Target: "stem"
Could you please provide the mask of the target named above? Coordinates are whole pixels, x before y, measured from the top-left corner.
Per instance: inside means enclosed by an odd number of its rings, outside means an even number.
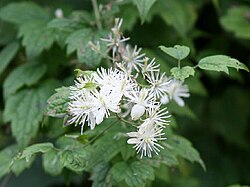
[[[130,124],[135,127],[138,127],[138,124],[124,119],[122,118],[117,114],[116,115],[117,117],[120,121]]]
[[[100,15],[98,7],[97,0],[91,0],[94,11],[96,22],[98,29],[102,29],[102,25],[100,19]]]
[[[87,147],[88,145],[92,143],[99,137],[103,134],[117,122],[118,121],[114,121],[114,122],[107,126],[101,133],[97,135],[87,143],[85,145],[83,148]]]
[[[181,68],[180,64],[180,60],[178,58],[178,68],[180,69]]]

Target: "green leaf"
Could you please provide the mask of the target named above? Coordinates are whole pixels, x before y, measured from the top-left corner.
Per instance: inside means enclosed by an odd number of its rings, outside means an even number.
[[[93,181],[92,187],[107,187],[112,186],[112,184],[110,174],[110,165],[106,163],[101,163],[95,167],[94,168],[90,179]]]
[[[194,76],[195,71],[193,70],[195,69],[189,66],[184,66],[186,67],[180,68],[175,67],[170,70],[172,75],[173,76],[177,79],[181,80],[182,81],[183,81],[191,75]]]
[[[39,79],[45,74],[46,70],[47,69],[45,64],[37,63],[27,63],[18,67],[11,72],[9,76],[5,79],[3,87],[4,89],[4,94],[6,98],[12,94],[13,94],[22,87],[25,86],[31,86],[38,82]]]
[[[183,137],[174,135],[169,137],[167,142],[165,143],[164,141],[163,145],[167,148],[169,152],[173,152],[169,154],[174,154],[177,156],[179,156],[188,160],[192,162],[197,162],[201,165],[204,170],[206,169],[205,165],[200,157],[199,152],[194,148],[193,147],[190,141],[189,141]]]
[[[157,8],[157,12],[155,13],[159,14],[166,23],[174,27],[174,29],[178,32],[180,36],[185,37],[187,37],[189,31],[193,28],[197,18],[197,10],[196,12],[197,7],[195,7],[197,3],[194,3],[190,1],[182,0],[158,0]]]
[[[11,166],[11,170],[16,176],[21,174],[24,170],[30,167],[33,162],[35,157],[31,157],[29,160],[23,159],[15,159],[13,165]]]
[[[70,101],[69,97],[70,93],[70,91],[69,87],[63,87],[56,89],[56,93],[54,94],[48,99],[47,104],[46,111],[46,115],[54,117],[63,117],[65,116],[67,112],[68,102]]]
[[[243,185],[236,184],[227,186],[228,187],[250,187],[250,186],[246,185]]]
[[[124,180],[127,184],[128,186],[135,187],[145,186],[147,180],[153,180],[154,178],[154,171],[152,167],[150,167],[150,166],[138,161],[135,161],[131,163],[121,162],[119,162],[114,165],[111,170],[111,173],[114,180],[118,183]]]
[[[54,19],[49,22],[47,26],[50,28],[58,29],[59,30],[64,31],[71,32],[75,30],[80,28],[80,22],[70,19],[64,18],[56,18]]]
[[[90,158],[90,154],[88,150],[83,148],[77,148],[79,149],[70,150],[66,150],[62,152],[61,157],[61,161],[65,167],[71,170],[76,172],[80,172],[86,169],[87,163],[91,157]]]
[[[198,63],[198,67],[205,70],[222,71],[228,74],[229,74],[228,67],[231,67],[237,69],[241,69],[245,70],[249,72],[249,70],[247,66],[240,62],[236,59],[232,58],[228,56],[222,55],[212,55],[214,56],[209,56],[201,59]]]
[[[42,51],[47,50],[48,50],[57,39],[57,34],[54,29],[50,28],[47,28],[47,22],[43,21],[32,21],[26,23],[21,26],[18,35],[18,37],[22,37],[22,45],[25,47],[27,56],[31,58],[33,58],[39,55]]]
[[[21,154],[20,158],[26,158],[24,159],[29,160],[31,157],[32,156],[37,153],[42,152],[40,153],[45,153],[49,151],[54,147],[52,143],[41,143],[37,144],[34,144],[30,146],[25,148]]]
[[[61,161],[60,156],[57,151],[56,151],[52,149],[43,154],[42,159],[43,157],[43,167],[45,171],[46,172],[53,176],[59,175],[62,172],[63,168],[63,163]]]
[[[20,3],[13,3],[9,4],[1,9],[0,10],[0,17],[2,20],[16,24],[22,24],[32,20],[48,20],[49,18],[48,13],[43,10],[42,8],[35,4],[31,2],[22,2]]]
[[[152,6],[156,1],[157,0],[133,0],[134,4],[136,5],[140,15],[142,23],[144,22],[149,11]]]
[[[170,47],[160,46],[159,47],[163,52],[178,60],[181,60],[185,58],[189,55],[190,51],[190,49],[189,48],[185,46],[175,45],[174,47]]]
[[[232,8],[228,9],[228,10],[227,14],[221,17],[220,22],[224,29],[225,29],[235,34],[235,36],[241,38],[246,39],[250,39],[250,31],[249,18],[247,15],[249,14],[250,10],[250,8],[247,6],[232,6]]]
[[[16,155],[17,151],[18,153],[17,146],[13,145],[10,146],[5,148],[6,149],[1,150],[0,155],[0,178],[2,177],[10,171],[10,164],[12,160],[12,158]]]
[[[11,121],[11,127],[13,136],[15,137],[20,147],[24,147],[28,145],[29,141],[37,134],[39,126],[43,116],[43,111],[45,108],[47,99],[52,92],[52,91],[58,84],[54,81],[46,81],[37,88],[31,89],[24,89],[9,97],[6,102],[6,106],[4,112],[4,121]]]
[[[9,44],[5,47],[5,48],[1,50],[0,55],[0,76],[3,71],[4,71],[7,66],[15,56],[19,48],[19,44],[17,42],[13,42]]]
[[[91,49],[89,43],[91,40],[94,44],[98,40],[99,40],[102,34],[100,33],[95,33],[90,29],[82,29],[74,32],[70,35],[69,36],[66,41],[67,45],[67,55],[68,55],[76,51],[79,62],[84,63],[92,67],[93,67],[97,66],[100,62],[101,60],[101,56]]]

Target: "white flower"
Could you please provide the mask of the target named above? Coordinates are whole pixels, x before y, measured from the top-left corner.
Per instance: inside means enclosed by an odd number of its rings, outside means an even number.
[[[163,127],[163,129],[166,125],[170,125],[168,123],[171,121],[167,120],[172,115],[168,115],[168,113],[167,108],[160,109],[160,105],[157,105],[159,106],[153,108],[149,108],[147,111],[148,118],[146,119],[142,125],[143,126],[145,126],[149,124],[153,124],[152,123],[161,128]]]
[[[55,10],[55,14],[56,18],[63,18],[64,17],[63,14],[63,10],[61,8],[58,8]]]
[[[112,56],[114,59],[115,55],[115,54],[119,48],[120,46],[121,48],[122,43],[123,43],[128,40],[129,40],[129,38],[125,38],[120,31],[120,30],[122,23],[122,19],[116,18],[115,21],[115,25],[111,30],[112,32],[113,33],[109,34],[109,38],[107,39],[101,39],[106,42],[107,42],[107,46],[112,48]]]
[[[76,125],[79,124],[82,126],[81,130],[81,134],[83,132],[83,128],[86,121],[88,122],[88,127],[89,125],[91,129],[94,129],[96,123],[93,112],[91,110],[93,106],[89,96],[91,94],[89,93],[85,95],[76,95],[70,98],[73,100],[70,103],[69,101],[68,111],[71,117],[71,118],[68,122],[68,124],[72,124],[75,123]]]
[[[141,158],[144,156],[152,157],[152,152],[155,152],[158,156],[158,152],[160,152],[159,148],[163,148],[158,142],[158,141],[166,139],[167,138],[161,137],[166,133],[162,133],[162,130],[164,129],[159,128],[155,128],[153,124],[149,124],[149,125],[142,127],[141,126],[137,132],[131,132],[126,134],[131,138],[126,142],[129,144],[135,144],[134,148],[136,149],[137,153],[141,153]]]
[[[141,70],[141,74],[142,72],[143,77],[145,77],[146,73],[151,72],[158,72],[160,71],[159,66],[160,68],[160,64],[156,64],[155,59],[154,57],[148,65],[148,62],[149,58],[145,57],[144,60],[144,64],[140,64]]]
[[[147,82],[151,85],[151,89],[154,94],[155,94],[157,98],[161,98],[166,92],[166,88],[167,88],[169,83],[169,79],[165,76],[165,73],[161,74],[159,73],[161,72],[157,72],[155,73],[151,71],[151,72],[146,74],[147,78]]]
[[[126,45],[126,49],[122,54],[122,58],[126,63],[128,72],[130,72],[131,73],[134,68],[138,73],[139,71],[139,70],[137,66],[138,64],[139,66],[141,62],[143,62],[142,56],[143,57],[146,55],[144,54],[140,54],[141,49],[140,47],[137,51],[137,47],[136,45],[132,51],[131,47],[128,45]]]
[[[70,86],[71,93],[71,97],[76,95],[80,95],[84,94],[88,89],[89,91],[95,89],[97,86],[96,81],[95,83],[94,78],[93,76],[89,76],[85,75],[87,76],[77,77],[75,81],[74,80],[75,84],[74,86]]]
[[[129,95],[127,95],[128,98],[130,102],[135,103],[135,104],[132,108],[131,113],[131,117],[133,120],[137,120],[138,119],[145,113],[145,109],[151,107],[151,108],[155,106],[155,99],[154,95],[149,89],[143,88],[140,90],[138,89],[134,91],[131,91]]]
[[[182,98],[180,97],[184,97],[186,98],[190,96],[189,90],[187,86],[188,85],[183,85],[181,81],[175,79],[171,79],[170,83],[167,88],[166,91],[168,95],[169,100],[173,100],[180,106],[184,106],[185,104]]]

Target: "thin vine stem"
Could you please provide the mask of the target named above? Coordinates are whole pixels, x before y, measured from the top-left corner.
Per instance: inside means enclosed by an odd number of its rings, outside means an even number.
[[[98,29],[102,29],[102,25],[100,19],[100,12],[99,12],[97,0],[91,0],[94,11],[96,22]]]

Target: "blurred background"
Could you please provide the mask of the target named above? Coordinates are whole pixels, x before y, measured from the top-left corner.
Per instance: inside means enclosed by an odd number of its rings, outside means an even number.
[[[169,105],[169,110],[173,112],[176,119],[173,123],[175,131],[190,140],[199,152],[207,168],[206,172],[197,164],[185,162],[178,167],[171,170],[172,185],[167,184],[167,178],[163,174],[154,186],[190,187],[222,187],[234,184],[250,185],[250,79],[249,72],[230,70],[230,75],[219,72],[198,71],[195,77],[189,78],[186,82],[190,88],[191,96],[186,102],[186,106],[181,110]],[[149,57],[155,57],[157,62],[161,64],[161,69],[169,74],[169,69],[175,65],[175,61],[160,51],[158,45],[173,46],[177,44],[189,46],[191,50],[191,56],[181,63],[194,65],[204,56],[216,54],[222,54],[230,56],[250,67],[250,0],[159,0],[154,3],[142,24],[136,5],[127,1],[117,1],[99,0],[98,2],[104,6],[110,6],[110,17],[120,17],[124,19],[122,28],[124,35],[131,37],[130,44],[142,47]],[[13,175],[1,179],[7,181],[7,186],[11,187],[22,186],[54,186],[64,186],[62,177],[51,177],[42,170],[41,159],[37,159],[30,169],[26,170],[17,177]],[[65,17],[69,16],[73,10],[84,10],[88,12],[93,12],[91,2],[87,0],[36,0],[30,1],[39,5],[49,12],[52,17],[58,7],[62,10]],[[60,74],[54,74],[58,80],[68,82],[63,79],[72,74],[73,67],[69,68],[69,57],[65,54],[65,49],[57,44],[52,44],[49,51],[42,52],[41,58],[50,62],[59,61]],[[13,40],[21,41],[17,37],[18,27],[14,24],[0,19],[0,51]],[[4,123],[1,117],[5,107],[3,88],[1,85],[0,92],[0,148],[2,149],[11,142],[11,134],[9,124]],[[24,46],[21,46],[19,51],[8,65],[4,65],[0,54],[0,84],[2,85],[12,69],[19,65],[25,53]],[[85,176],[75,177],[71,186],[81,185],[86,186],[90,185]],[[0,0],[0,8],[14,2],[23,2],[18,0]]]

